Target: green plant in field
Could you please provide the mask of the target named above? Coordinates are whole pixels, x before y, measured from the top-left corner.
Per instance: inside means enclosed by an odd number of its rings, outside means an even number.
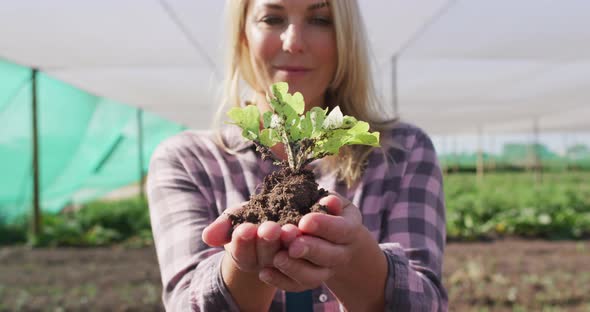
[[[84,245],[83,238],[83,234],[84,232],[79,222],[75,219],[52,214],[43,214],[43,232],[36,238],[29,237],[29,243],[34,246],[75,246]]]
[[[94,202],[87,204],[78,211],[59,214],[53,214],[43,213],[42,233],[34,239],[28,236],[29,228],[28,219],[24,218],[19,222],[9,225],[0,224],[0,234],[8,232],[8,235],[0,236],[0,244],[17,244],[27,242],[33,246],[101,246],[115,243],[126,242],[135,247],[151,245],[152,241],[149,213],[146,200],[134,198],[116,201],[100,202]]]
[[[445,187],[447,214],[447,232],[449,240],[473,240],[493,238],[499,236],[513,236],[558,239],[584,239],[590,237],[590,184],[584,182],[589,178],[573,175],[547,176],[543,184],[532,186],[528,175],[522,174],[489,174],[483,184],[476,185],[474,175],[458,175],[445,176]],[[126,200],[88,203],[78,212],[59,214],[43,214],[43,232],[39,239],[30,243],[36,246],[101,246],[117,243],[122,243],[130,247],[142,247],[153,243],[147,204],[146,200],[134,198]],[[23,218],[11,224],[0,223],[0,245],[26,243],[29,227],[28,218]]]
[[[447,213],[447,230],[449,239],[469,240],[508,235],[555,239],[577,239],[590,237],[590,184],[580,183],[580,176],[570,175],[547,176],[544,183],[539,185],[531,185],[530,176],[523,174],[489,174],[483,184],[476,184],[473,175],[453,175],[445,177],[445,186]]]
[[[99,226],[106,229],[111,229],[116,231],[125,237],[138,233],[142,230],[150,229],[150,223],[147,202],[144,198],[135,198],[116,201],[105,201],[93,202],[88,204],[77,212],[76,217],[85,229],[90,229],[95,226]]]
[[[23,243],[25,242],[27,238],[28,222],[26,218],[21,218],[12,223],[0,222],[0,246],[5,245]]]
[[[328,109],[314,107],[304,113],[305,105],[302,94],[298,92],[292,94],[288,93],[288,83],[280,82],[272,85],[270,89],[272,96],[267,99],[273,109],[262,114],[263,127],[260,131],[260,113],[256,105],[248,105],[243,108],[232,108],[227,115],[243,130],[242,135],[246,138],[255,142],[260,149],[265,150],[279,143],[283,143],[288,160],[289,167],[294,171],[298,171],[313,160],[337,153],[342,146],[356,144],[375,146],[379,146],[379,132],[369,132],[369,124],[350,116],[344,116],[337,105],[328,115]]]

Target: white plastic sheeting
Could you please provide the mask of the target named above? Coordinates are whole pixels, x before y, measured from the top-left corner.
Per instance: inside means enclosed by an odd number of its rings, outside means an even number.
[[[410,120],[417,120],[435,133],[476,132],[479,127],[484,131],[532,131],[535,118],[541,130],[590,130],[590,1],[581,0],[577,1],[533,0],[527,1],[463,0],[455,2],[402,52],[398,66],[398,84],[400,112]]]
[[[402,117],[423,127],[434,134],[486,131],[525,131],[531,129],[536,117],[540,129],[561,130],[590,130],[590,1],[584,0],[455,0],[359,0],[377,64],[376,77],[385,102],[397,101],[398,111]],[[25,65],[39,68],[49,74],[95,94],[143,108],[190,127],[207,128],[216,106],[223,62],[223,0],[112,0],[90,1],[68,0],[0,0],[0,57]],[[397,55],[396,84],[397,96],[393,96],[392,57]]]

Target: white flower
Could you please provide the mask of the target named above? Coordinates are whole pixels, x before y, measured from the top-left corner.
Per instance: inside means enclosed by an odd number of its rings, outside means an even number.
[[[277,114],[273,114],[271,117],[270,128],[274,128],[273,129],[278,127],[282,124],[282,120],[281,119]]]
[[[340,106],[336,106],[328,115],[324,121],[322,127],[325,129],[337,129],[341,127],[343,123],[343,115],[339,107]]]

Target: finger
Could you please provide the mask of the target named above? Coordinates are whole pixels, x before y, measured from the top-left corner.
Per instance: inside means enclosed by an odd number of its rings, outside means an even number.
[[[299,228],[303,234],[316,236],[324,239],[336,244],[347,244],[352,242],[357,234],[358,229],[361,225],[357,222],[346,218],[342,216],[334,216],[318,213],[311,213],[304,216],[299,223]]]
[[[292,224],[286,224],[282,226],[281,231],[281,235],[280,239],[281,239],[282,246],[287,247],[290,245],[293,240],[300,236],[301,236],[301,232],[298,227]]]
[[[334,215],[317,213],[311,213],[303,216],[298,225],[299,229],[305,234],[321,237],[332,242],[342,244],[350,243],[355,237],[357,231],[362,225],[362,217],[358,208],[348,200],[337,194],[333,193],[319,200],[319,202],[328,206],[328,210],[335,213]]]
[[[298,259],[304,259],[318,266],[331,268],[348,263],[353,256],[346,245],[333,244],[323,239],[312,236],[304,235],[294,240],[289,247],[288,253],[291,258]]]
[[[336,193],[332,193],[320,199],[319,202],[321,204],[327,206],[329,213],[333,215],[339,215],[345,217],[356,217],[361,215],[358,213],[358,209],[351,201],[344,197]]]
[[[211,247],[215,247],[222,246],[230,242],[231,238],[230,234],[232,227],[231,221],[226,216],[222,216],[206,227],[203,231],[202,236],[202,240]]]
[[[269,267],[262,269],[259,273],[259,279],[264,282],[271,286],[285,291],[294,292],[299,292],[307,290],[304,285],[299,284],[298,282],[290,278],[277,269],[275,268]]]
[[[289,257],[286,251],[280,251],[275,255],[273,263],[276,269],[277,269],[287,277],[295,281],[306,288],[313,288],[317,287],[332,276],[332,270],[329,268],[316,266],[308,261],[300,259],[294,259]]]
[[[228,243],[231,239],[231,232],[232,226],[231,221],[227,215],[230,214],[235,213],[241,209],[243,209],[243,205],[248,202],[243,202],[238,206],[226,209],[223,213],[203,230],[202,237],[203,241],[210,246],[215,247],[222,246]]]
[[[340,196],[335,193],[330,193],[330,194],[326,196],[321,198],[318,202],[320,203],[318,204],[324,205],[327,207],[329,214],[334,215],[339,215],[342,213],[344,206],[345,201],[350,202],[348,200],[344,199]]]
[[[251,271],[257,268],[256,242],[257,226],[251,223],[243,223],[236,228],[233,233],[231,243],[226,245],[226,249],[230,254],[236,265],[243,271]]]
[[[257,234],[258,238],[256,244],[258,266],[263,267],[272,265],[273,258],[277,251],[279,250],[281,242],[280,240],[281,232],[281,227],[276,222],[268,221],[261,224],[258,228]]]

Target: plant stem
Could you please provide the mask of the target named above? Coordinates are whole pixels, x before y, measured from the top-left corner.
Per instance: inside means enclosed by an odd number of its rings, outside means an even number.
[[[282,132],[281,130],[283,143],[284,144],[286,152],[287,152],[288,162],[291,169],[295,171],[296,169],[296,165],[295,161],[296,161],[293,156],[293,152],[286,131],[283,130]]]

